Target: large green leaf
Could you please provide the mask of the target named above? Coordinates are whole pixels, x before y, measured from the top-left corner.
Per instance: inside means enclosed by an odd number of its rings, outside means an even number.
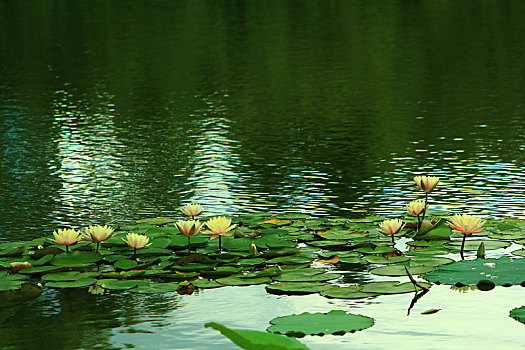
[[[509,316],[513,318],[522,323],[525,323],[525,306],[520,306],[522,307],[515,308],[511,310]]]
[[[327,273],[322,269],[304,268],[300,269],[288,271],[284,271],[278,276],[273,277],[274,280],[284,282],[302,282],[325,281],[332,280],[341,277],[341,275],[336,273]]]
[[[452,234],[452,230],[450,228],[447,224],[447,220],[443,218],[442,218],[432,227],[433,228],[424,234],[425,235],[418,236],[418,239],[427,240],[431,241],[434,240],[446,240],[450,239],[450,235]]]
[[[267,328],[268,332],[284,334],[292,336],[316,335],[335,334],[343,334],[347,332],[352,332],[361,330],[370,327],[374,324],[374,320],[370,317],[348,313],[342,310],[333,310],[327,313],[305,313],[286,316],[275,318],[269,322],[273,325]]]
[[[252,350],[304,350],[308,348],[295,339],[281,335],[258,331],[250,330],[231,329],[218,323],[212,322],[204,324],[205,326],[220,331],[223,335],[227,337],[238,346],[243,349]]]
[[[358,299],[371,297],[381,295],[377,293],[368,293],[362,292],[362,286],[353,286],[343,287],[335,286],[325,290],[320,293],[323,296],[330,298],[353,299]]]
[[[325,289],[329,288],[330,285],[328,283],[318,282],[282,282],[271,284],[266,286],[266,290],[270,293],[275,294],[299,295],[317,293]]]
[[[103,259],[102,255],[97,252],[91,251],[72,251],[74,252],[64,253],[55,256],[51,262],[52,265],[66,267],[80,267],[92,264],[99,261]]]
[[[492,281],[497,285],[516,285],[525,282],[525,259],[513,259],[505,256],[498,259],[482,259],[458,261],[450,264],[440,266],[434,271],[426,274],[424,278],[431,282],[436,282],[453,285],[459,283],[465,285],[476,285],[478,281],[483,279]]]

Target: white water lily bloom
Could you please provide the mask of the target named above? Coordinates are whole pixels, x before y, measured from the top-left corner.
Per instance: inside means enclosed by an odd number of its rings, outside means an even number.
[[[114,233],[115,229],[107,225],[103,226],[99,225],[93,225],[88,227],[84,230],[84,234],[82,235],[82,239],[95,242],[101,242],[106,240],[112,237]]]
[[[236,225],[231,225],[231,219],[221,216],[209,219],[206,223],[206,225],[210,231],[206,232],[212,235],[210,239],[214,239],[220,236],[230,236],[234,234],[232,230],[236,228]]]
[[[79,240],[80,240],[81,236],[80,232],[73,229],[59,229],[53,232],[54,239],[51,239],[51,241],[57,244],[62,245],[68,246],[76,244]]]
[[[203,212],[203,207],[199,204],[188,204],[181,209],[183,213],[184,214],[190,217],[194,217],[198,215]]]
[[[408,205],[405,206],[405,207],[409,215],[414,216],[420,215],[423,211],[425,207],[425,203],[422,201],[418,200],[410,202]],[[428,206],[427,204],[427,208],[428,210]]]
[[[138,249],[146,247],[150,245],[151,243],[148,244],[149,240],[149,237],[145,235],[134,233],[128,233],[126,237],[127,238],[122,240],[129,246],[133,248]]]
[[[201,230],[204,224],[199,222],[201,221],[189,220],[181,220],[176,222],[176,226],[183,235],[190,237],[191,235],[195,235],[198,234]]]
[[[423,191],[427,193],[433,190],[441,180],[437,177],[429,176],[416,176],[415,175],[414,180],[417,186]]]
[[[389,235],[393,235],[399,233],[405,225],[400,219],[391,219],[389,220],[385,220],[379,224],[380,229],[379,227],[378,231],[384,234]]]
[[[451,229],[457,232],[464,233],[462,234],[469,235],[475,233],[479,233],[484,230],[483,226],[486,221],[476,216],[465,214],[454,214],[449,220],[448,224]]]

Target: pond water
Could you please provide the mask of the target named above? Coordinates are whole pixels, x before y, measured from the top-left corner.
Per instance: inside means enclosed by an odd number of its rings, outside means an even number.
[[[207,214],[230,215],[260,211],[298,212],[321,216],[357,217],[372,213],[401,217],[406,202],[420,197],[411,178],[416,174],[438,175],[443,181],[431,197],[432,208],[498,218],[513,217],[525,219],[525,82],[524,1],[467,1],[245,1],[6,1],[0,2],[0,216],[0,242],[41,237],[60,227],[78,228],[93,223],[119,224],[154,216],[178,217],[181,204],[192,202],[204,204]],[[519,287],[461,294],[440,285],[417,304],[421,309],[412,318],[405,315],[412,296],[387,296],[361,302],[332,301],[319,296],[287,297],[268,295],[261,286],[212,289],[189,296],[165,294],[142,296],[124,294],[93,296],[85,292],[48,290],[39,299],[14,305],[3,301],[0,348],[33,349],[37,340],[42,349],[143,348],[185,349],[236,348],[215,331],[202,328],[212,318],[234,328],[265,329],[273,317],[302,311],[355,310],[376,318],[376,325],[368,330],[339,337],[307,337],[302,341],[313,348],[422,348],[475,348],[489,344],[495,348],[519,348],[523,325],[505,316],[525,292]],[[439,304],[448,311],[425,317],[418,313]]]

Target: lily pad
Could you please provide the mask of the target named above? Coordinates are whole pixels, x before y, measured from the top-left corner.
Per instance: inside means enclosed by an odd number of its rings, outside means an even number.
[[[269,293],[274,294],[299,295],[318,293],[325,289],[329,287],[329,284],[320,282],[281,282],[267,285],[266,289]]]
[[[231,329],[221,324],[213,322],[205,323],[205,327],[209,327],[219,331],[242,349],[253,350],[262,350],[266,349],[279,350],[307,350],[308,348],[295,339],[281,335],[252,330],[247,330]]]
[[[376,296],[381,294],[375,293],[368,293],[362,292],[362,286],[353,286],[343,287],[335,286],[325,290],[320,293],[321,295],[329,298],[348,299],[359,299]]]
[[[93,278],[80,278],[80,279],[73,281],[64,281],[50,282],[46,283],[47,288],[48,287],[61,288],[75,288],[86,287],[91,285],[97,282],[97,280]]]
[[[525,259],[512,259],[505,256],[498,259],[480,259],[459,261],[449,264],[440,266],[434,271],[426,274],[424,278],[431,282],[438,282],[444,284],[454,285],[458,283],[465,285],[476,285],[478,281],[483,279],[492,281],[497,285],[516,285],[525,282]]]
[[[224,285],[212,280],[202,279],[196,279],[198,280],[192,281],[192,283],[193,285],[198,288],[208,289],[209,288],[213,288],[224,287]]]
[[[325,273],[323,269],[304,268],[302,269],[288,271],[284,271],[278,276],[272,278],[276,281],[287,282],[305,282],[322,281],[326,281],[336,279],[341,277],[341,275],[336,273]]]
[[[254,285],[267,283],[271,281],[270,278],[266,277],[252,278],[241,278],[237,276],[229,276],[231,277],[220,278],[215,281],[221,284],[233,286]]]
[[[273,325],[268,327],[267,331],[273,333],[278,333],[293,336],[316,335],[335,334],[340,335],[349,332],[353,332],[368,328],[374,324],[374,320],[370,317],[348,313],[342,310],[333,310],[327,313],[305,313],[286,316],[278,317],[269,322]]]
[[[383,282],[372,282],[364,284],[361,291],[365,293],[390,294],[398,294],[414,292],[416,287],[410,282],[400,283],[396,281],[387,281]],[[431,285],[427,283],[418,282],[423,286],[428,288]]]
[[[525,306],[520,306],[522,307],[515,308],[511,310],[509,316],[515,319],[520,322],[525,324]]]
[[[381,276],[406,276],[405,265],[390,265],[388,266],[380,267],[370,270],[370,273]],[[425,273],[434,270],[434,266],[416,266],[414,267],[408,267],[411,274],[416,275]]]
[[[92,251],[74,251],[72,252],[60,254],[55,256],[51,262],[52,265],[66,267],[80,267],[89,265],[104,259],[100,253]]]
[[[100,274],[97,272],[87,272],[83,273],[76,271],[68,271],[64,272],[61,272],[45,274],[41,278],[46,281],[75,281],[82,278],[92,278],[97,276]]]
[[[466,240],[464,250],[467,251],[477,251],[481,243],[484,243],[485,249],[488,250],[500,249],[509,247],[511,244],[511,242],[500,241],[494,240]],[[461,246],[461,240],[457,240],[449,243],[446,247],[459,250]]]
[[[367,262],[375,264],[393,264],[402,262],[406,262],[410,260],[410,258],[406,256],[394,256],[388,257],[369,255],[371,256],[367,256],[364,258]]]
[[[178,284],[174,283],[159,283],[151,282],[147,285],[139,285],[135,288],[129,289],[130,292],[139,293],[148,293],[146,294],[158,293],[175,292],[179,286]]]
[[[115,268],[122,270],[129,270],[134,268],[137,267],[138,263],[134,260],[122,259],[120,260],[116,260],[114,264]]]

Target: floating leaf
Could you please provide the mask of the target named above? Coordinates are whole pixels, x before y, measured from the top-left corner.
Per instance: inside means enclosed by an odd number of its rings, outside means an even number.
[[[427,315],[434,314],[440,311],[442,309],[429,309],[420,313],[423,315]]]
[[[405,265],[390,265],[388,266],[380,267],[370,270],[370,273],[377,275],[384,276],[406,276]],[[422,274],[434,270],[434,266],[416,266],[414,267],[409,267],[409,272],[415,275]]]
[[[525,259],[512,259],[505,256],[498,259],[482,259],[458,261],[450,264],[440,266],[434,271],[426,274],[424,278],[431,282],[436,282],[453,285],[459,283],[466,285],[476,285],[479,280],[483,279],[492,281],[497,285],[507,285],[505,284],[515,285],[520,284],[525,281]]]
[[[340,335],[348,332],[353,332],[368,328],[374,324],[374,320],[370,317],[348,313],[342,310],[333,310],[327,313],[305,313],[286,316],[278,317],[270,321],[271,325],[267,330],[273,333],[278,333],[293,336],[315,335],[336,334]]]
[[[506,248],[510,246],[511,242],[498,241],[494,240],[466,240],[464,251],[477,251],[481,243],[484,243],[485,250],[490,250]],[[461,240],[456,240],[458,241],[453,241],[447,244],[446,247],[459,250],[461,246]]]
[[[410,282],[400,283],[396,281],[387,281],[383,282],[372,282],[364,284],[361,290],[362,292],[367,293],[390,294],[399,294],[412,292],[416,291],[414,285]],[[431,284],[418,282],[418,283],[427,288],[429,288]]]
[[[258,331],[250,330],[231,329],[218,323],[211,322],[205,324],[205,327],[209,327],[219,331],[242,349],[253,350],[263,350],[267,349],[278,350],[304,350],[308,348],[295,339],[281,335]]]
[[[97,276],[100,274],[97,272],[87,272],[83,273],[76,271],[68,271],[64,272],[61,272],[45,274],[41,278],[46,281],[74,281],[83,278],[92,278]]]
[[[353,286],[343,287],[335,286],[325,290],[320,293],[322,296],[331,298],[350,299],[358,299],[376,296],[381,294],[375,293],[368,293],[362,292],[362,286]]]
[[[525,306],[520,306],[522,307],[515,308],[511,310],[509,316],[515,319],[520,322],[525,324]]]
[[[91,251],[75,251],[61,254],[55,256],[51,262],[52,265],[66,267],[80,267],[89,265],[99,261],[103,258],[101,254],[97,252]]]
[[[406,256],[395,256],[387,257],[370,255],[363,258],[367,261],[367,262],[377,264],[393,264],[402,262],[406,262],[410,260],[410,258]]]
[[[79,279],[74,281],[58,282],[50,282],[46,283],[47,288],[48,287],[61,288],[75,288],[86,287],[91,285],[97,282],[97,280],[93,278],[81,278]]]
[[[301,282],[322,281],[326,281],[339,278],[342,275],[335,273],[325,273],[323,269],[315,269],[309,268],[307,269],[303,269],[288,271],[283,271],[281,275],[273,277],[274,280],[284,282]]]
[[[129,289],[130,292],[139,293],[148,293],[146,294],[158,293],[175,292],[179,286],[178,284],[174,283],[161,283],[149,282],[149,284],[147,285],[139,285],[135,288]]]
[[[171,223],[176,221],[175,219],[167,218],[145,218],[147,219],[143,219],[137,220],[137,223],[144,223],[152,225],[162,225],[167,223]]]
[[[138,265],[137,261],[133,260],[126,259],[122,259],[121,260],[117,260],[114,264],[115,268],[122,270],[129,270],[134,268]]]
[[[274,294],[300,295],[307,294],[318,293],[330,286],[329,284],[320,282],[281,282],[267,285],[266,289],[269,293]]]
[[[267,283],[271,281],[270,278],[266,277],[252,278],[241,278],[237,276],[229,276],[231,277],[220,278],[215,281],[221,284],[233,286],[254,285]]]

